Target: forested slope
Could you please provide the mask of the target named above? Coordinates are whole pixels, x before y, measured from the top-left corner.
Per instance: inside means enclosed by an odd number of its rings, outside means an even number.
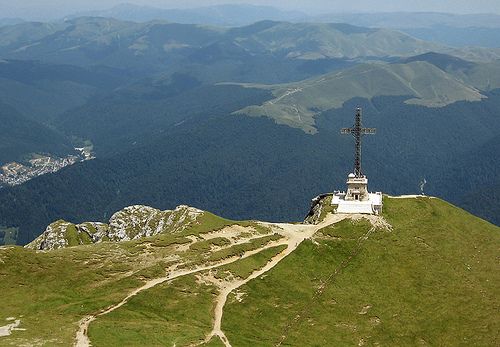
[[[352,170],[353,150],[352,138],[339,135],[339,128],[352,125],[353,110],[357,105],[365,109],[365,125],[378,128],[377,135],[365,138],[364,147],[364,171],[369,177],[371,190],[379,190],[391,194],[420,193],[419,183],[425,178],[428,182],[424,189],[427,194],[446,198],[459,204],[476,191],[475,187],[490,173],[498,168],[483,147],[492,148],[488,143],[497,141],[496,132],[498,121],[495,111],[499,107],[500,95],[492,93],[482,102],[460,102],[441,108],[430,109],[420,106],[403,104],[404,98],[376,98],[371,101],[360,99],[350,100],[342,109],[326,112],[318,117],[319,133],[310,136],[301,130],[279,125],[266,118],[252,118],[222,113],[199,117],[172,128],[143,146],[106,159],[98,159],[65,169],[56,174],[40,177],[22,186],[0,191],[0,225],[20,227],[19,243],[26,243],[42,232],[45,226],[52,221],[61,218],[77,222],[88,220],[106,220],[113,211],[132,204],[144,204],[166,209],[185,203],[237,219],[254,218],[269,220],[300,220],[307,213],[308,203],[304,196],[313,197],[317,194],[343,188],[346,174]],[[473,204],[467,205],[471,211],[498,224],[497,202],[494,195],[487,198],[489,209],[484,210]]]

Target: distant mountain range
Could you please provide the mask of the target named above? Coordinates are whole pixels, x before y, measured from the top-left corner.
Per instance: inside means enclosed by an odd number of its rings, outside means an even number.
[[[66,18],[73,18],[85,16],[100,17],[109,17],[128,21],[145,22],[153,20],[166,20],[172,22],[188,24],[208,24],[226,26],[244,26],[262,20],[316,22],[327,22],[348,23],[354,25],[366,27],[389,28],[401,29],[406,28],[431,28],[439,25],[457,28],[475,27],[492,28],[500,28],[500,15],[494,14],[462,14],[430,12],[412,12],[336,13],[332,11],[319,15],[311,15],[298,11],[286,11],[270,6],[260,6],[245,4],[228,4],[186,9],[165,9],[148,6],[141,6],[129,3],[124,3],[105,10],[81,12],[71,14]]]
[[[242,26],[265,20],[296,22],[339,23],[346,23],[357,26],[376,28],[389,28],[399,30],[420,39],[457,47],[474,46],[481,46],[493,48],[500,47],[498,39],[500,35],[500,15],[494,14],[477,14],[461,15],[449,13],[419,12],[363,13],[329,13],[313,16],[297,11],[285,11],[269,6],[261,6],[234,4],[220,5],[187,9],[165,9],[124,3],[105,10],[81,12],[69,14],[65,19],[73,19],[84,16],[113,18],[126,21],[143,22],[158,20],[174,23],[209,25],[229,27]],[[12,25],[21,23],[25,20],[18,18],[0,18],[0,26]]]
[[[376,28],[389,28],[399,30],[418,38],[457,47],[470,46],[500,47],[498,37],[500,37],[500,15],[494,14],[473,14],[463,15],[448,13],[421,12],[363,13],[334,13],[312,16],[296,11],[284,11],[268,6],[238,5],[222,5],[189,9],[165,9],[127,4],[121,4],[107,10],[99,11],[82,12],[68,16],[68,18],[74,18],[82,16],[90,16],[109,17],[128,21],[145,22],[153,20],[164,20],[177,23],[228,26],[241,26],[264,20],[285,21],[295,22],[346,23],[357,26]]]
[[[224,28],[206,27],[189,24],[171,24],[163,22],[134,23],[105,18],[82,17],[55,24],[29,23],[0,28],[0,57],[14,59],[37,59],[54,63],[65,64],[72,61],[72,65],[102,65],[140,70],[163,69],[169,65],[187,60],[197,64],[234,57],[239,59],[256,55],[305,60],[313,60],[329,58],[351,59],[361,57],[372,57],[409,56],[430,51],[445,50],[445,47],[415,39],[407,35],[394,31],[382,29],[370,29],[341,24],[293,24],[284,22],[264,21],[238,28]]]
[[[459,47],[471,46],[500,47],[500,15],[496,14],[474,14],[462,15],[447,13],[417,12],[418,13],[399,12],[394,13],[357,13],[335,14],[326,14],[309,19],[309,21],[328,22],[339,22],[374,28],[389,28],[402,31],[414,37],[428,41]]]
[[[445,26],[459,28],[475,27],[494,28],[500,28],[500,15],[496,14],[465,14],[465,15],[449,13],[427,12],[394,12],[378,13],[329,13],[314,17],[315,21],[330,22],[339,22],[368,27],[391,28],[399,29],[418,28],[430,28],[438,26]]]
[[[179,66],[217,64],[229,60],[246,60],[270,58],[292,61],[315,61],[325,59],[387,59],[392,57],[411,56],[432,51],[451,54],[468,60],[491,61],[500,57],[500,49],[454,49],[441,45],[420,40],[394,30],[362,28],[345,24],[317,24],[313,23],[295,24],[284,22],[264,21],[238,28],[207,27],[189,24],[173,24],[162,22],[135,23],[106,18],[83,17],[59,23],[26,23],[0,28],[0,56],[6,59],[40,60],[46,62],[84,66],[101,65],[141,72],[166,71]]]
[[[124,3],[102,11],[95,11],[81,12],[68,16],[68,18],[73,18],[85,16],[98,17],[109,17],[127,21],[144,22],[155,20],[165,20],[171,22],[186,24],[198,24],[224,26],[241,26],[251,24],[258,21],[264,20],[288,21],[301,20],[307,17],[304,13],[297,11],[285,11],[269,6],[260,6],[240,4],[228,4],[188,9],[164,9],[146,6],[140,6],[128,3]]]

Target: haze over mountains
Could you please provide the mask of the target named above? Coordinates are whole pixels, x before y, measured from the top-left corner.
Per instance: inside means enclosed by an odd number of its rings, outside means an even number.
[[[255,56],[309,60],[315,60],[328,58],[351,59],[362,57],[367,58],[383,58],[397,56],[408,56],[433,51],[450,51],[448,47],[421,41],[396,31],[355,27],[347,24],[295,24],[283,22],[263,21],[240,28],[219,28],[185,24],[174,24],[159,22],[133,23],[106,18],[84,17],[53,24],[29,23],[1,28],[0,53],[4,59],[36,59],[62,64],[70,62],[74,65],[103,65],[137,70],[141,64],[143,69],[150,72],[154,68],[165,68],[173,63],[178,64],[187,58],[194,63],[203,63],[231,58],[231,54],[237,59],[250,58]],[[478,50],[477,56],[471,56],[477,60],[499,57],[499,50]],[[457,50],[457,54],[468,54],[468,52]]]
[[[166,20],[172,22],[206,24],[225,26],[244,26],[263,19],[294,22],[345,23],[358,26],[374,28],[389,28],[401,31],[420,39],[459,47],[470,46],[499,47],[500,27],[500,16],[496,14],[456,14],[432,12],[409,12],[365,13],[330,13],[319,15],[311,15],[298,11],[283,11],[269,6],[235,5],[222,5],[191,9],[173,10],[168,10],[145,6],[139,6],[131,4],[121,4],[107,10],[79,13],[68,17],[88,16],[111,17],[126,20],[141,22],[153,20]]]
[[[147,6],[140,6],[128,3],[124,3],[106,10],[82,12],[70,15],[69,18],[86,16],[99,17],[110,17],[130,21],[143,22],[155,20],[167,20],[165,21],[187,24],[207,24],[221,26],[239,26],[248,25],[263,19],[272,20],[283,21],[304,20],[307,16],[305,13],[297,11],[285,11],[269,6],[258,6],[252,5],[230,4],[195,8],[193,9],[163,9]]]
[[[466,47],[422,40],[395,29],[401,23],[433,30],[437,22],[462,31],[464,26],[484,23],[484,30],[495,32],[495,16],[460,16],[440,14],[406,14],[390,28],[381,28],[399,14],[379,14],[360,16],[357,21],[366,27],[343,23],[295,22],[300,20],[300,14],[259,7],[228,6],[178,11],[157,11],[125,5],[104,12],[47,23],[29,22],[0,26],[0,102],[3,106],[0,143],[2,147],[1,165],[13,161],[24,162],[34,154],[62,156],[74,153],[73,147],[89,146],[98,159],[70,166],[54,174],[42,176],[20,186],[0,189],[0,237],[24,244],[33,240],[50,222],[62,218],[78,223],[88,220],[105,221],[115,211],[132,204],[144,204],[166,209],[187,203],[235,219],[254,218],[276,220],[300,219],[307,210],[307,198],[343,185],[345,174],[351,170],[351,142],[339,135],[339,128],[351,125],[353,108],[363,106],[366,125],[379,128],[379,135],[367,141],[365,169],[376,189],[392,194],[420,192],[420,182],[426,179],[425,193],[439,196],[499,224],[498,135],[500,100],[500,49],[484,47]],[[239,20],[234,11],[249,14]],[[263,17],[274,19],[252,22]],[[246,20],[252,24],[236,26]],[[492,195],[484,186],[493,187]]]
[[[137,5],[129,3],[122,3],[106,9],[75,12],[62,14],[57,18],[50,16],[51,20],[72,19],[85,16],[114,18],[127,21],[144,22],[156,20],[187,24],[197,24],[221,26],[245,26],[261,20],[287,21],[291,22],[348,23],[352,25],[375,28],[389,28],[401,31],[421,39],[454,46],[472,46],[499,47],[498,40],[500,33],[500,15],[485,11],[481,14],[456,14],[437,12],[381,12],[383,13],[337,11],[330,9],[324,10],[321,15],[314,15],[299,11],[282,10],[275,7],[267,6],[236,4],[227,4],[201,7],[177,9],[166,9],[143,5]],[[0,26],[22,23],[24,19],[18,18],[0,18]]]
[[[365,27],[392,28],[430,28],[440,25],[453,28],[464,28],[468,27],[485,28],[499,28],[499,15],[494,13],[464,14],[459,14],[436,12],[369,12],[361,13],[342,11],[335,12],[330,9],[325,9],[321,15],[314,15],[299,11],[288,11],[269,6],[265,6],[238,4],[228,4],[182,9],[165,9],[149,6],[142,6],[129,3],[123,3],[105,10],[96,10],[71,14],[66,17],[71,18],[86,16],[101,17],[110,17],[125,20],[140,22],[155,20],[167,20],[171,22],[190,24],[208,24],[224,26],[241,26],[265,19],[269,20],[303,22],[326,22],[349,23]]]

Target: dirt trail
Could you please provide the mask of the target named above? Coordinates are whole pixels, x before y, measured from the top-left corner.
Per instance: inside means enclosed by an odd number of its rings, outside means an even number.
[[[253,273],[246,279],[239,281],[229,283],[223,287],[216,301],[215,317],[213,330],[207,337],[208,341],[214,336],[218,336],[226,346],[231,346],[221,328],[223,308],[229,294],[234,290],[269,271],[275,266],[284,258],[295,250],[301,242],[308,238],[312,237],[315,232],[324,227],[338,222],[346,217],[346,215],[337,214],[327,216],[324,221],[316,225],[277,223],[261,223],[272,228],[274,232],[284,235],[285,239],[275,242],[271,242],[258,249],[247,252],[241,257],[233,257],[209,266],[204,266],[193,269],[189,269],[176,271],[172,271],[166,276],[148,281],[142,286],[134,290],[125,297],[122,301],[95,315],[90,315],[85,317],[79,321],[79,329],[76,335],[75,347],[90,347],[91,345],[88,335],[88,328],[91,323],[99,317],[107,314],[121,307],[129,301],[134,296],[143,291],[154,287],[165,282],[184,276],[217,268],[254,255],[266,249],[280,245],[287,245],[286,249],[275,257],[261,269]]]
[[[287,248],[273,258],[262,268],[254,272],[246,279],[229,282],[224,282],[219,284],[220,288],[220,292],[216,300],[214,324],[212,331],[208,334],[203,342],[197,345],[207,343],[215,336],[219,337],[226,347],[232,347],[228,339],[221,328],[222,322],[223,310],[229,294],[252,280],[261,276],[272,269],[282,260],[291,253],[306,239],[310,238],[320,229],[324,227],[338,222],[347,217],[344,215],[329,215],[323,222],[317,225],[292,224],[278,223],[262,223],[274,229],[274,231],[281,234],[287,238]]]
[[[280,244],[285,244],[282,242],[272,242],[261,248],[247,252],[241,257],[233,257],[209,266],[200,267],[189,270],[180,270],[171,272],[166,276],[147,281],[144,285],[134,290],[125,297],[122,301],[95,315],[90,315],[83,318],[79,323],[79,329],[76,336],[76,341],[74,345],[76,347],[87,347],[91,346],[90,341],[87,334],[89,325],[98,317],[105,315],[119,308],[128,302],[134,296],[143,291],[154,287],[167,281],[195,273],[212,269],[226,265],[241,259],[249,257],[265,249],[274,247]]]

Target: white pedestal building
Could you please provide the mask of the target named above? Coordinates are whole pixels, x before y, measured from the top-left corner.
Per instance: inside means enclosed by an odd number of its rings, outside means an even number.
[[[379,215],[382,211],[382,192],[369,193],[367,187],[368,180],[365,176],[357,177],[352,173],[348,175],[347,184],[347,192],[334,191],[334,192],[331,204],[336,206],[336,213],[348,213],[371,214]]]

